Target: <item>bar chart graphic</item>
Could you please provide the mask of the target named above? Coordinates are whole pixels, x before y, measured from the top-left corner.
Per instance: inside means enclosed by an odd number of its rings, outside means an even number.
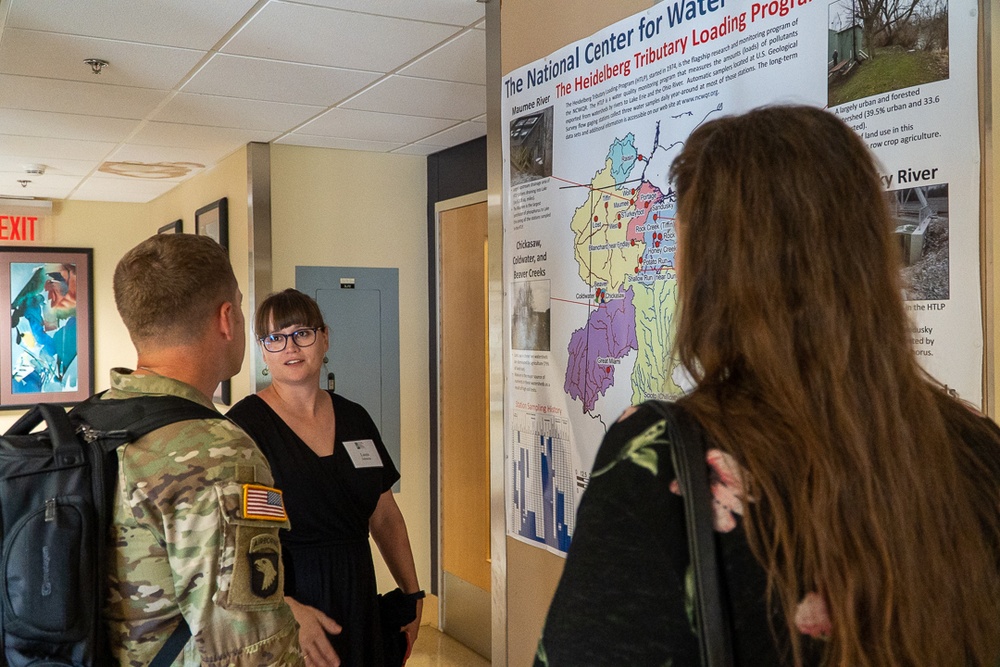
[[[575,517],[574,477],[571,456],[568,419],[545,414],[520,411],[514,411],[510,423],[512,442],[512,455],[509,460],[511,479],[512,498],[510,522],[510,531],[521,538],[546,545],[552,550],[565,553],[568,549],[572,536]]]

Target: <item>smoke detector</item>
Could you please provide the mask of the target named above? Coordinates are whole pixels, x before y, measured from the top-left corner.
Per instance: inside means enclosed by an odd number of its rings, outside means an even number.
[[[25,173],[35,175],[43,175],[46,170],[46,165],[40,164],[30,164],[24,166]]]

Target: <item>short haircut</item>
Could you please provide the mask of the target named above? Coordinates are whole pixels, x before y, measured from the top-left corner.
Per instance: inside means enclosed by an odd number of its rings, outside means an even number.
[[[289,288],[283,291],[271,294],[261,303],[256,312],[254,320],[255,333],[258,339],[263,337],[274,331],[293,325],[301,325],[307,327],[326,328],[322,314],[315,300],[309,296],[297,290]]]
[[[234,299],[239,288],[226,252],[218,243],[208,237],[189,234],[157,234],[139,244],[124,255],[115,269],[113,283],[116,306],[136,347],[149,340],[168,344],[188,342],[199,337],[215,312],[223,303]]]

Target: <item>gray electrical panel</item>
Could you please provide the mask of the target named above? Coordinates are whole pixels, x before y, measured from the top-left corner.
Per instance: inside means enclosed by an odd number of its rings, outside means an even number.
[[[368,411],[379,430],[386,447],[400,472],[400,412],[398,268],[315,267],[300,266],[296,268],[295,288],[316,299],[329,330],[330,342],[328,370],[331,376],[321,378],[322,388],[332,388],[339,394],[362,405]]]

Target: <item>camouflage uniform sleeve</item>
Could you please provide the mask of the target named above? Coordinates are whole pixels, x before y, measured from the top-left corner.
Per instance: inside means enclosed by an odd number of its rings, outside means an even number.
[[[273,480],[264,458],[249,438],[230,423],[191,421],[164,428],[177,430],[169,438],[170,445],[155,454],[130,461],[126,477],[136,480],[127,486],[133,517],[151,531],[163,547],[175,590],[166,592],[167,605],[171,597],[191,628],[193,638],[185,649],[183,663],[196,662],[213,667],[298,666],[304,664],[297,640],[297,625],[283,598],[283,570],[277,529],[288,526],[280,501],[260,514],[244,513],[244,495],[248,487],[266,495]]]

